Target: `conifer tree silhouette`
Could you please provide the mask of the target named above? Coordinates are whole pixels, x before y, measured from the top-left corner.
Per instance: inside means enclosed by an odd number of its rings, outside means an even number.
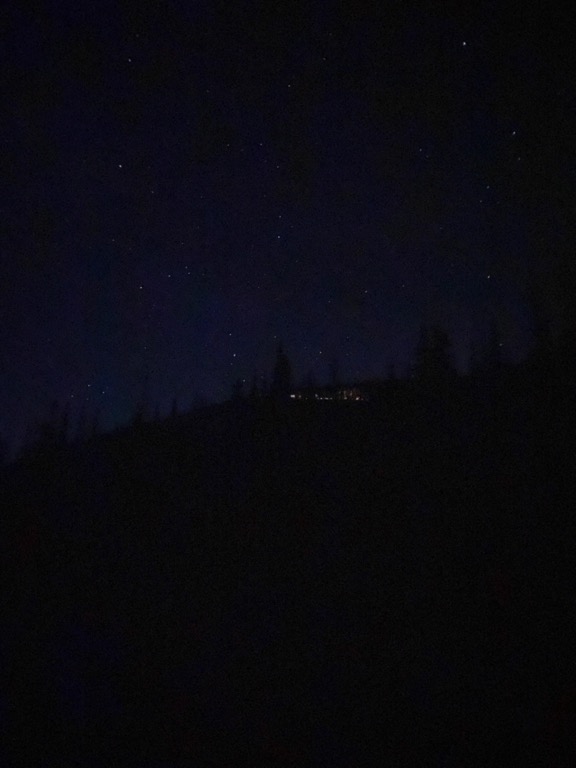
[[[96,408],[93,413],[91,420],[90,431],[92,437],[98,436],[100,429],[100,409]]]
[[[249,398],[252,400],[258,399],[260,395],[258,384],[258,379],[256,374],[254,374],[252,380],[251,386],[249,394]]]
[[[416,351],[416,359],[414,367],[415,378],[426,384],[436,385],[448,382],[455,374],[451,356],[451,343],[447,332],[440,325],[435,325],[428,329],[422,324]]]
[[[485,366],[488,372],[493,375],[500,373],[504,364],[503,343],[499,328],[495,320],[492,320],[490,327],[489,336],[485,356]]]
[[[422,380],[426,378],[430,365],[430,349],[429,334],[426,326],[422,324],[420,327],[419,337],[415,353],[415,360],[413,374],[416,379]]]
[[[335,355],[331,360],[329,364],[329,384],[335,387],[339,384],[339,378],[340,368],[338,359]]]
[[[85,403],[82,403],[79,411],[76,423],[75,438],[75,442],[81,442],[85,440],[87,436],[87,423],[88,419],[87,415],[87,411]]]
[[[68,402],[63,409],[61,414],[58,435],[59,442],[64,445],[66,445],[69,437],[70,410]]]
[[[233,402],[240,402],[243,398],[243,382],[241,378],[237,378],[233,384],[232,391],[232,396],[231,398]]]
[[[272,396],[277,399],[284,399],[289,397],[292,384],[292,370],[290,362],[283,349],[282,342],[278,347],[272,378],[271,391]]]
[[[314,374],[311,369],[302,380],[301,385],[304,389],[312,390],[316,388],[316,382]]]

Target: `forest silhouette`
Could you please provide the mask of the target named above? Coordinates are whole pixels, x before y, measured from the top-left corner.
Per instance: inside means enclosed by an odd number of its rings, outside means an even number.
[[[160,419],[139,403],[131,424],[103,434],[94,415],[82,414],[75,425],[56,402],[17,458],[2,468],[2,562],[5,629],[2,650],[5,678],[0,699],[5,734],[2,759],[5,765],[214,765],[393,765],[404,766],[568,765],[576,745],[576,679],[570,671],[576,634],[572,606],[574,586],[571,429],[574,421],[571,339],[539,329],[526,359],[507,363],[496,326],[483,349],[474,351],[467,374],[458,373],[452,362],[449,337],[442,328],[422,326],[410,375],[363,382],[317,384],[309,377],[296,387],[287,351],[279,346],[267,385],[256,376],[249,387],[237,380],[228,402],[181,411],[175,398],[169,415]]]

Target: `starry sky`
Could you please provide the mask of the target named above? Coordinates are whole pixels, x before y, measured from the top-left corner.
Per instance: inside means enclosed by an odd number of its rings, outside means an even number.
[[[174,393],[185,408],[202,397],[215,402],[229,397],[234,379],[270,374],[277,345],[282,340],[299,381],[312,372],[319,383],[328,379],[330,363],[336,358],[342,380],[385,375],[392,364],[401,375],[410,363],[421,322],[442,322],[452,335],[456,360],[464,368],[470,343],[482,339],[491,320],[498,322],[509,357],[519,357],[528,344],[530,320],[527,299],[535,285],[546,292],[549,264],[568,248],[574,204],[575,67],[570,21],[549,5],[542,9],[496,2],[385,2],[148,0],[144,3],[103,0],[34,0],[6,4],[1,13],[0,234],[0,433],[12,443],[56,399],[73,410],[98,408],[105,428],[128,420],[145,385],[150,404],[167,413]]]

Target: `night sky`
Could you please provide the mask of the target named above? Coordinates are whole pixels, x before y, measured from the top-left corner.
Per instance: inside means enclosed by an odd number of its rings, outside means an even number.
[[[421,322],[442,322],[452,335],[457,363],[464,366],[471,341],[480,339],[496,319],[510,357],[521,356],[529,340],[528,296],[535,285],[546,292],[549,264],[568,248],[573,209],[575,106],[572,24],[549,5],[541,11],[499,2],[246,2],[42,0],[3,4],[0,22],[1,93],[0,434],[16,445],[30,422],[47,412],[51,399],[70,405],[73,417],[82,408],[99,409],[104,428],[130,418],[147,377],[149,402],[166,413],[176,392],[185,408],[202,396],[214,402],[229,397],[234,379],[270,374],[278,342],[282,340],[299,382],[312,372],[319,382],[328,380],[330,361],[337,356],[343,381],[385,375],[392,363],[402,375],[409,366]]]

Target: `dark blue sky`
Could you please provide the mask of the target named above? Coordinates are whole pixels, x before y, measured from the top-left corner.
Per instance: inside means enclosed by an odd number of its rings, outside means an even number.
[[[495,317],[511,355],[520,355],[528,340],[527,286],[545,283],[547,261],[569,241],[574,179],[574,61],[568,23],[548,9],[513,14],[500,3],[424,3],[294,2],[289,7],[268,2],[38,2],[14,3],[2,12],[2,170],[0,431],[12,442],[53,400],[100,409],[106,427],[128,418],[147,375],[151,402],[166,410],[176,390],[186,406],[198,393],[215,400],[229,396],[234,378],[269,373],[279,338],[283,340],[298,379],[313,371],[319,381],[327,378],[329,361],[337,355],[343,379],[383,375],[393,362],[401,373],[409,364],[421,321],[441,321],[452,333],[457,359],[464,362],[471,339],[480,339]]]

